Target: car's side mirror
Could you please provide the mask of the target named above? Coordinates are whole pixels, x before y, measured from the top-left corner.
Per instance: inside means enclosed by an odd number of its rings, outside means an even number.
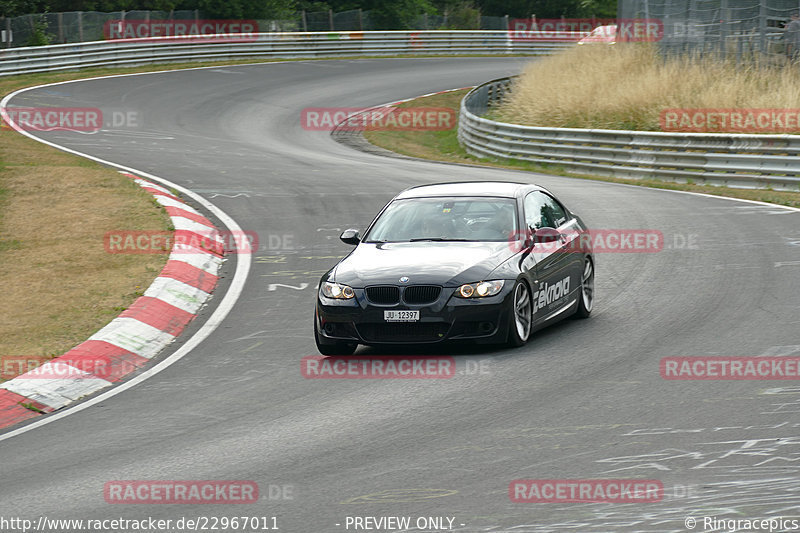
[[[347,244],[354,245],[358,245],[360,242],[360,237],[359,230],[355,229],[346,229],[340,236],[341,241]]]
[[[554,228],[550,227],[544,227],[533,230],[533,244],[545,244],[552,243],[556,242],[562,238],[562,234]]]

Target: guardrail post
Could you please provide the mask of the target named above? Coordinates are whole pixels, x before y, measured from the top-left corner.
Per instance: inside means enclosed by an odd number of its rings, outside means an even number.
[[[333,13],[332,9],[329,9],[328,12],[329,17],[329,21],[330,31],[334,31],[334,20]]]
[[[358,25],[359,31],[363,31],[363,26],[362,9],[360,8],[359,7],[357,16],[358,20]]]
[[[306,11],[302,9],[301,14],[303,32],[308,32],[306,13]]]
[[[728,26],[727,22],[729,15],[728,4],[728,0],[721,0],[720,9],[720,53],[723,60],[726,56],[726,44],[728,33]]]
[[[509,16],[507,13],[504,17],[504,23],[506,35],[506,44],[505,42],[506,49],[506,53],[513,53],[513,43],[512,43],[510,27],[509,22]]]
[[[765,54],[768,52],[766,44],[767,30],[767,11],[766,0],[760,0],[759,5],[759,31],[760,35],[759,42],[759,51],[761,55]]]
[[[741,34],[737,40],[737,46],[736,59],[737,63],[740,63],[742,59],[743,55],[744,41],[744,36],[742,35]]]

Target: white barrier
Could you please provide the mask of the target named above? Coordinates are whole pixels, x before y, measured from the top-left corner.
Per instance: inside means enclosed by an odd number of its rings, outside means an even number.
[[[9,48],[0,50],[0,76],[27,73],[68,70],[90,67],[112,66],[129,66],[154,63],[200,61],[217,61],[248,58],[314,58],[338,56],[415,55],[463,55],[510,54],[543,55],[572,46],[580,35],[572,36],[572,41],[550,36],[534,39],[518,40],[505,31],[453,30],[449,31],[395,31],[276,33],[202,35],[113,40],[37,47]]]
[[[704,183],[742,188],[770,188],[778,190],[800,191],[800,135],[772,135],[689,133],[537,127],[498,122],[481,117],[490,106],[499,101],[510,86],[510,77],[488,82],[475,88],[462,99],[459,116],[459,141],[470,154],[480,157],[522,160],[560,167],[575,173],[638,179],[647,178],[667,181]]]

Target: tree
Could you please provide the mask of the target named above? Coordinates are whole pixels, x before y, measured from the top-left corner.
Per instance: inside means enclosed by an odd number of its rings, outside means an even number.
[[[582,16],[595,16],[599,18],[617,18],[617,0],[580,0],[579,11]]]
[[[41,46],[50,44],[54,36],[48,33],[47,34],[48,25],[44,15],[38,15],[34,17],[32,32],[28,39],[27,46]]]
[[[361,5],[361,9],[370,10],[370,18],[376,30],[395,30],[412,29],[419,16],[426,13],[431,14],[435,14],[437,9],[427,0],[364,0]],[[360,7],[356,5],[355,8]]]
[[[483,15],[498,16],[508,15],[513,18],[527,18],[535,14],[537,18],[559,18],[563,16],[567,18],[578,18],[595,16],[599,18],[616,18],[616,6],[617,0],[478,0],[478,5]]]
[[[273,19],[286,18],[295,11],[295,0],[200,0],[197,4],[204,17],[211,19]]]
[[[0,16],[5,17],[14,17],[27,14],[40,12],[38,4],[40,3],[33,0],[0,0]]]
[[[439,13],[445,17],[446,21],[442,29],[480,29],[480,22],[481,12],[472,2],[463,0],[449,1],[443,6],[439,8]]]

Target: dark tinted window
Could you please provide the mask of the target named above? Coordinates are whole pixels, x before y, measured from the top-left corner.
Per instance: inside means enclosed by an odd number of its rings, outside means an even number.
[[[548,227],[557,228],[562,225],[567,221],[567,216],[563,207],[552,197],[540,191],[533,191],[526,196],[524,205],[526,221],[526,225],[536,229],[544,227]]]
[[[516,203],[514,199],[486,197],[438,197],[436,198],[415,198],[396,200],[386,208],[365,238],[366,242],[401,242],[413,240],[460,240],[483,241],[506,241],[517,231]]]

